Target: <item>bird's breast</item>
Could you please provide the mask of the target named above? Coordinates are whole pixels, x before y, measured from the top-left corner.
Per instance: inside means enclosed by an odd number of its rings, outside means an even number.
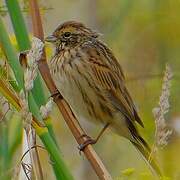
[[[104,100],[101,99],[95,90],[94,84],[92,79],[90,75],[91,71],[89,66],[88,65],[85,61],[85,54],[84,54],[79,51],[75,52],[73,49],[73,51],[69,51],[65,52],[60,55],[58,55],[52,59],[50,66],[52,76],[58,89],[71,107],[76,116],[81,119],[86,119],[91,121],[94,120],[106,121],[106,117],[105,119],[106,113],[105,104]]]

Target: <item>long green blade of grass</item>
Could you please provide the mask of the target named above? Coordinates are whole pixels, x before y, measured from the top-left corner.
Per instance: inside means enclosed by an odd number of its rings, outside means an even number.
[[[10,13],[10,16],[11,17],[14,29],[16,29],[15,34],[17,38],[18,36],[17,40],[19,47],[19,48],[21,51],[26,50],[28,50],[30,47],[31,46],[29,41],[27,40],[28,34],[25,28],[22,27],[25,27],[25,21],[24,23],[23,18],[21,14],[17,12],[21,11],[20,10],[20,8],[18,4],[15,0],[9,0],[11,1],[6,0],[6,4],[8,8],[9,12],[11,12],[13,13]]]

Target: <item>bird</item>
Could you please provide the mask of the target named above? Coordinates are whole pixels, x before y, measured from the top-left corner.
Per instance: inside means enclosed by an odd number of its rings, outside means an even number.
[[[161,172],[157,164],[154,159],[149,160],[151,150],[148,144],[138,132],[137,125],[144,127],[144,124],[139,116],[135,105],[125,83],[125,75],[119,62],[113,54],[112,50],[99,38],[100,34],[86,26],[83,23],[74,21],[68,21],[59,25],[52,34],[44,40],[51,43],[55,46],[55,50],[49,64],[51,75],[56,85],[58,90],[70,106],[77,119],[81,120],[85,120],[96,123],[102,123],[104,127],[97,138],[93,141],[90,137],[85,144],[82,144],[81,149],[85,148],[89,144],[95,144],[105,130],[105,129],[110,128],[117,134],[129,140],[142,155],[142,156],[148,164],[151,169],[159,176],[161,176]]]

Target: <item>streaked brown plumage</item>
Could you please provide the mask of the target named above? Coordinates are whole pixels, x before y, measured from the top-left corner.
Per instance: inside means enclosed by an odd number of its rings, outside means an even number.
[[[144,127],[143,123],[137,113],[135,106],[129,93],[125,85],[124,75],[120,65],[110,49],[102,42],[98,38],[98,34],[80,23],[72,21],[66,22],[57,27],[57,29],[46,40],[51,42],[56,46],[55,54],[51,60],[50,64],[50,68],[52,76],[58,89],[69,104],[77,118],[101,123],[105,124],[109,123],[111,128],[118,134],[129,139],[142,154],[146,160],[148,160],[150,149],[146,142],[139,134],[136,127],[136,123],[137,123]],[[161,173],[153,160],[149,163],[153,169],[159,174]]]

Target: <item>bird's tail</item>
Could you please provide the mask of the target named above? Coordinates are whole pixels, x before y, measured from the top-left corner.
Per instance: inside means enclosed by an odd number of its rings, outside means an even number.
[[[159,168],[154,159],[150,157],[151,151],[150,147],[149,146],[144,139],[140,136],[137,137],[139,138],[134,141],[131,141],[131,142],[140,153],[142,154],[143,158],[149,166],[153,173],[154,173],[160,177],[162,176],[161,172]]]

